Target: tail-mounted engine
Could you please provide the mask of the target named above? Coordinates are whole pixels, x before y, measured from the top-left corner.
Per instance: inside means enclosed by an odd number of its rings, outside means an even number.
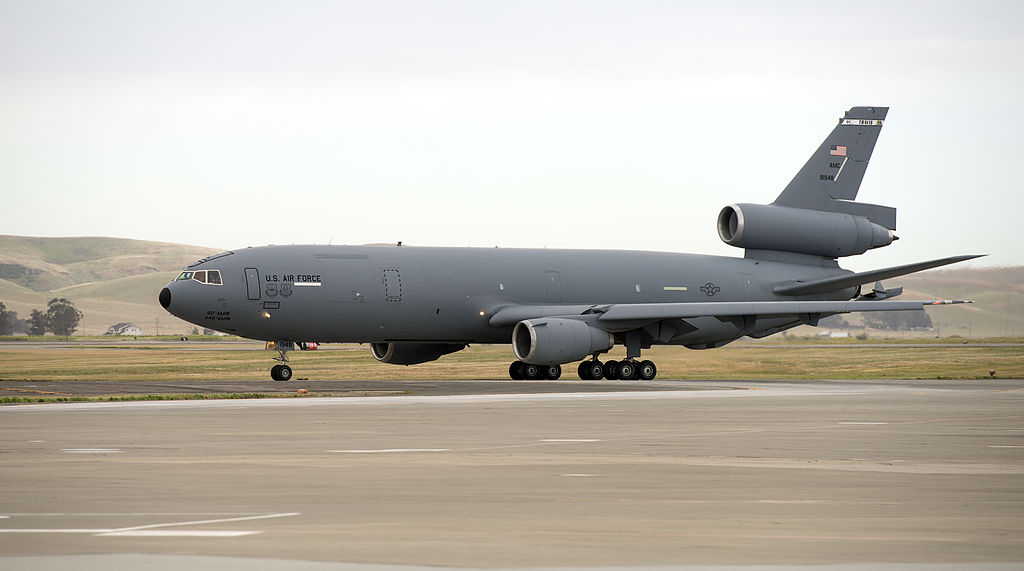
[[[747,249],[792,252],[833,258],[861,254],[870,249],[890,245],[896,238],[894,231],[873,222],[866,217],[851,214],[772,205],[742,204],[733,204],[722,209],[718,217],[718,234],[726,244]]]

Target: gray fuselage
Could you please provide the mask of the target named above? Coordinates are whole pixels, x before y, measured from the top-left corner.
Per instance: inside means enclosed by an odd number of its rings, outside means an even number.
[[[512,326],[489,324],[489,317],[505,306],[636,304],[678,302],[761,301],[805,299],[847,300],[857,293],[851,289],[814,296],[795,297],[772,294],[773,286],[792,280],[808,280],[849,273],[839,268],[743,258],[637,251],[477,248],[438,248],[395,246],[269,246],[237,250],[191,265],[187,271],[219,270],[221,285],[181,279],[170,282],[167,309],[176,316],[201,326],[253,339],[330,342],[511,343]],[[710,316],[689,321],[695,327],[661,343],[713,347],[751,332]],[[791,316],[758,320],[757,329],[763,331],[795,322]]]

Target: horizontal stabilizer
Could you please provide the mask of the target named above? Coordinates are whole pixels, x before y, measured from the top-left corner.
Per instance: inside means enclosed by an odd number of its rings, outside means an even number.
[[[985,255],[963,255],[864,272],[849,274],[805,282],[794,282],[778,286],[773,290],[775,294],[791,296],[820,294],[859,286],[863,284],[913,273],[984,256]]]

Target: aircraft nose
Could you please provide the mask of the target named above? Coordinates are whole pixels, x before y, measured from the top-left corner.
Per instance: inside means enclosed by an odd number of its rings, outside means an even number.
[[[171,301],[171,291],[166,287],[161,290],[159,297],[159,301],[161,305],[164,309],[168,309],[170,305]]]

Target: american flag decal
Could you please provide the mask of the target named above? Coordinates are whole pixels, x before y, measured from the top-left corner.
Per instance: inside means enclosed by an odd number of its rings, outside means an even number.
[[[830,148],[830,155],[835,156],[843,156],[843,157],[847,156],[847,146],[837,145],[832,145]]]

